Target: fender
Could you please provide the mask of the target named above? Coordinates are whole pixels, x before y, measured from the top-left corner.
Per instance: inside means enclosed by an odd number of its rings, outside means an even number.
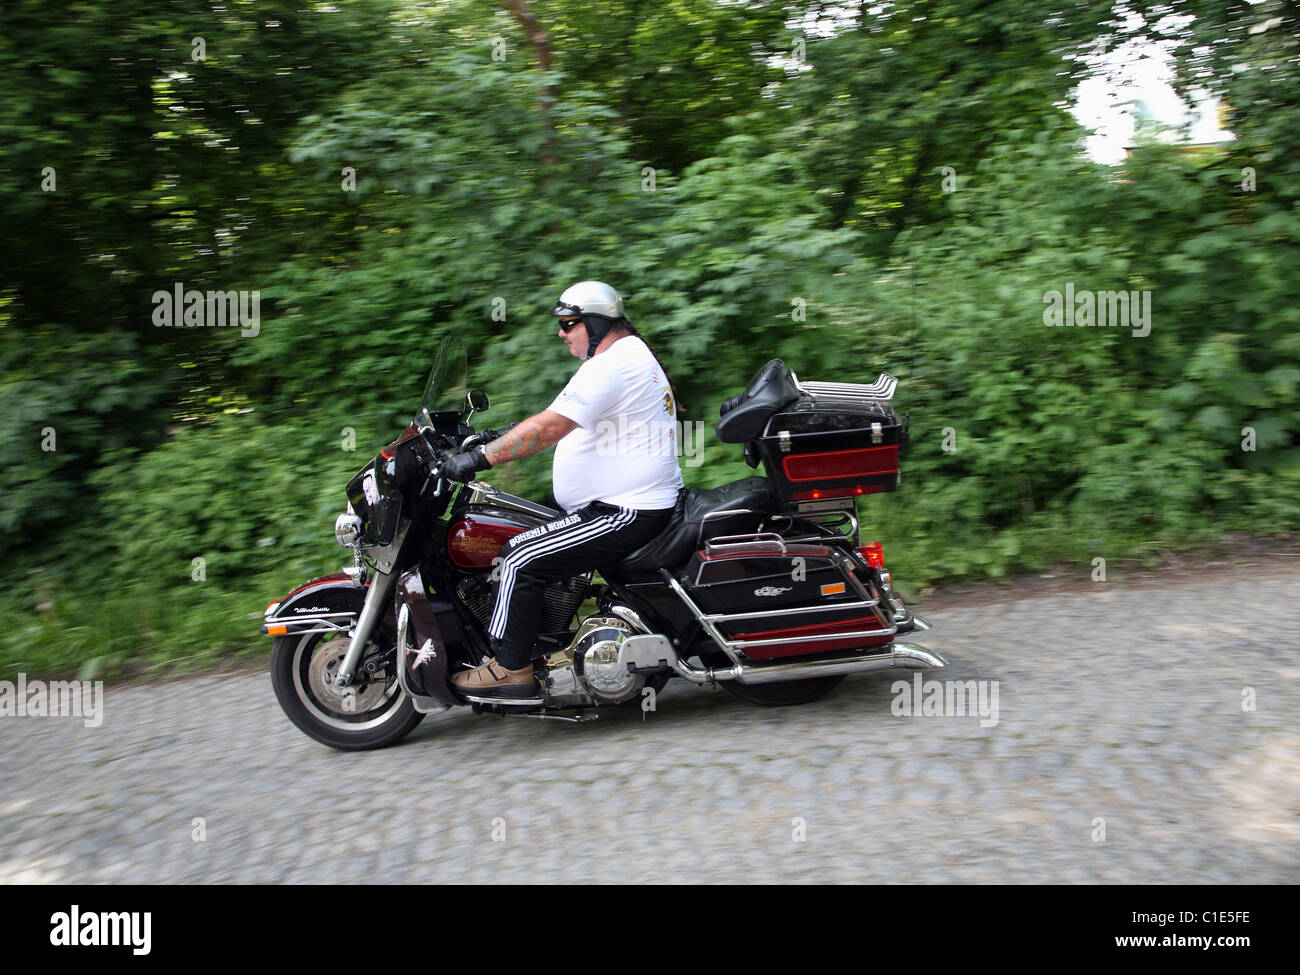
[[[338,632],[346,634],[355,622],[363,606],[368,586],[356,586],[349,574],[341,573],[315,578],[293,590],[280,600],[267,607],[260,632],[273,636],[294,635],[316,632]]]

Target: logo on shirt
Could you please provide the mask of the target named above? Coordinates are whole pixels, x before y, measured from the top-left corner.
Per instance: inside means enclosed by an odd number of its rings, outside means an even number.
[[[673,398],[671,388],[664,391],[663,400],[665,412],[672,416],[673,412]]]
[[[566,386],[557,399],[564,400],[572,400],[584,406],[590,406],[589,401]]]

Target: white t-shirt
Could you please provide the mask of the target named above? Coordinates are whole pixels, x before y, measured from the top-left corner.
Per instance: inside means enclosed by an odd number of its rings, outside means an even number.
[[[584,362],[549,408],[580,425],[556,444],[553,466],[553,493],[558,503],[571,513],[595,501],[636,509],[672,508],[683,482],[677,458],[676,413],[671,390],[655,358],[640,337],[628,336],[618,339],[603,352]]]

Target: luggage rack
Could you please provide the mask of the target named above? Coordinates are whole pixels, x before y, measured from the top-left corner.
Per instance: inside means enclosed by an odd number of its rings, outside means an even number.
[[[707,513],[702,517],[697,534],[695,551],[705,550],[707,554],[711,553],[710,545],[715,545],[721,541],[728,541],[732,544],[739,544],[736,539],[746,539],[752,541],[754,533],[724,536],[706,540],[704,536],[707,523],[710,519],[721,518],[738,515],[751,514],[759,515],[762,522],[764,513],[750,508],[738,508],[721,510]],[[775,532],[758,533],[768,540],[774,540],[780,546],[779,551],[784,551],[784,540]]]
[[[705,541],[703,550],[707,558],[729,554],[727,550],[756,554],[761,551],[785,554],[787,552],[786,539],[775,532],[757,532],[739,535],[721,536]],[[758,548],[758,546],[772,546],[765,549]]]
[[[898,379],[882,372],[875,382],[868,384],[808,381],[800,382],[797,376],[793,377],[796,387],[815,400],[819,398],[845,400],[860,402],[887,402],[891,400],[898,386]]]
[[[831,536],[850,540],[856,548],[860,538],[855,498],[844,498],[813,502],[795,502],[796,513],[782,516],[789,518],[793,521],[796,516],[801,520],[808,521],[828,531]],[[821,536],[808,536],[813,539]]]
[[[741,514],[759,514],[763,523],[778,519],[792,526],[796,517],[826,528],[830,537],[851,541],[856,549],[860,537],[855,500],[848,498],[814,502],[800,503],[794,513],[759,512],[754,509],[729,509],[709,513],[703,517],[697,534],[696,551],[704,551],[707,556],[713,557],[715,547],[752,544],[756,541],[766,541],[778,546],[777,551],[784,552],[786,543],[825,541],[826,535],[807,535],[791,538],[772,531],[723,536],[705,540],[704,533],[708,520]]]

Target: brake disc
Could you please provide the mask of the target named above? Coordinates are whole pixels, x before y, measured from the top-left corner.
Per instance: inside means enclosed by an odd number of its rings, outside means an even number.
[[[345,687],[339,687],[333,682],[345,657],[350,640],[345,637],[336,637],[320,644],[313,653],[308,668],[308,676],[311,692],[322,705],[339,714],[362,714],[379,704],[385,696],[386,681],[367,681],[360,674],[355,684]]]

